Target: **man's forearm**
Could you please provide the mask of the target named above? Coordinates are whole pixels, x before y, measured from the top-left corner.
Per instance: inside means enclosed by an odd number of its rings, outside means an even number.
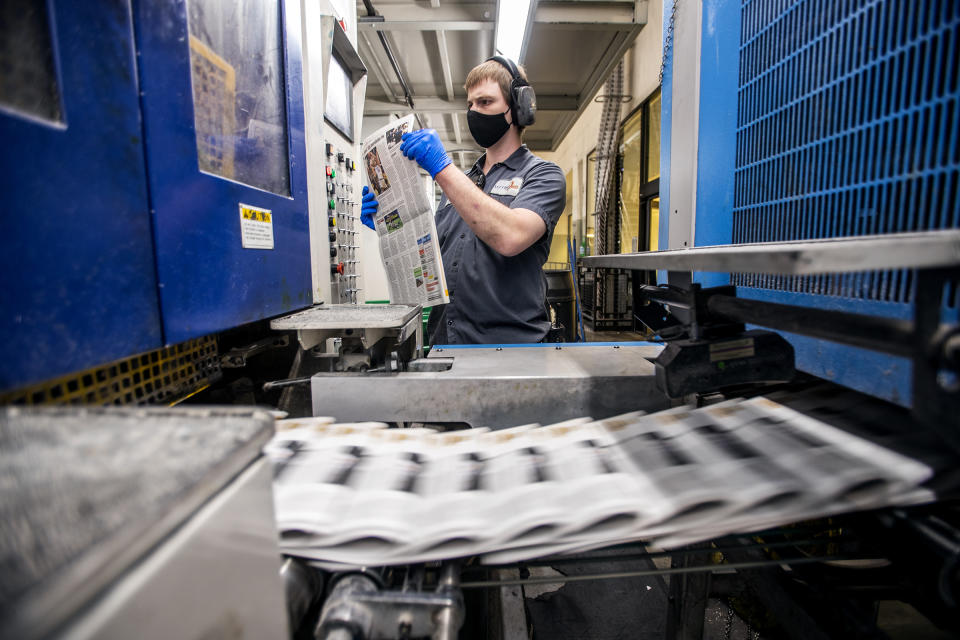
[[[510,209],[482,191],[463,173],[453,165],[449,165],[435,176],[436,181],[455,208],[474,233],[487,245],[502,255],[511,256],[518,254],[530,246],[541,237],[546,229],[545,222],[535,213],[526,209]]]

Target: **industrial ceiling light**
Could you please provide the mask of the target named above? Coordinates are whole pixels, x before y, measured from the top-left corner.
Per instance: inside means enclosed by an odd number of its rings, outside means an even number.
[[[495,32],[495,52],[521,64],[526,50],[526,42],[535,9],[536,0],[498,0],[497,7],[497,18]]]

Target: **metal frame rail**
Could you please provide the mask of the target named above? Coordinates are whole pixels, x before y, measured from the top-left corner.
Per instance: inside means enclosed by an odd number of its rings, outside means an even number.
[[[467,590],[602,580],[611,580],[650,576],[673,576],[669,587],[665,637],[677,640],[698,640],[703,637],[704,615],[707,599],[727,592],[762,596],[763,604],[780,619],[789,621],[788,633],[790,638],[826,640],[829,636],[825,626],[830,621],[813,618],[788,593],[789,583],[770,573],[789,565],[792,572],[805,565],[815,567],[821,563],[877,557],[859,549],[860,538],[843,533],[836,537],[815,537],[818,532],[795,530],[796,539],[781,540],[780,535],[791,536],[790,532],[782,530],[739,536],[729,536],[714,542],[671,551],[643,552],[641,544],[636,543],[572,557],[547,558],[510,565],[465,567],[460,588]],[[558,576],[530,577],[529,567],[548,566],[563,572],[564,565],[587,565],[612,561],[647,560],[651,565],[656,558],[670,558],[671,566],[628,571],[612,571]],[[486,579],[488,573],[500,573],[505,570],[521,577]],[[804,554],[803,549],[819,548],[821,553]],[[639,552],[616,554],[616,550],[627,551],[635,547]],[[869,626],[869,621],[859,620],[858,625]],[[840,606],[846,616],[851,614],[846,607]],[[770,536],[778,537],[776,541],[769,541]],[[721,553],[724,562],[716,560]]]
[[[877,637],[875,613],[858,599],[910,600],[910,593],[921,594],[914,603],[924,615],[945,628],[956,630],[957,576],[954,572],[960,554],[955,529],[945,528],[938,514],[920,506],[911,510],[896,509],[837,516],[818,525],[808,524],[725,536],[712,541],[669,551],[648,551],[643,543],[624,544],[570,557],[558,556],[502,565],[469,565],[464,567],[459,587],[467,590],[670,575],[666,637],[685,640],[701,639],[707,597],[756,599],[778,622],[783,637],[826,640],[839,631],[846,637]],[[635,570],[567,573],[563,567],[646,560],[649,566]],[[919,549],[928,549],[923,562],[914,561],[894,568],[889,560],[903,562]],[[531,576],[530,567],[552,567],[565,575]],[[653,566],[655,559],[670,558],[670,567]]]
[[[845,273],[903,268],[916,270],[915,316],[912,322],[865,315],[735,298],[733,286],[703,291],[694,283],[686,290],[645,286],[635,288],[635,303],[644,299],[687,310],[686,322],[692,327],[692,337],[698,338],[698,326],[709,317],[714,321],[749,323],[910,358],[913,365],[912,387],[914,415],[956,449],[960,451],[960,431],[953,426],[960,411],[960,388],[939,376],[945,370],[960,371],[960,326],[941,325],[941,300],[946,284],[960,280],[960,229],[835,239],[716,246],[651,252],[586,257],[581,259],[586,266],[676,272],[732,272],[799,276],[832,273]]]
[[[587,266],[647,270],[762,273],[785,275],[806,275],[903,268],[931,269],[960,266],[960,229],[835,239],[716,246],[648,252],[583,257],[579,260]]]

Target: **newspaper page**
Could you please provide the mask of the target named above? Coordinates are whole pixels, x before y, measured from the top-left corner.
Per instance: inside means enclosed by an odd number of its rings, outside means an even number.
[[[572,552],[643,539],[667,550],[733,533],[743,533],[852,511],[933,501],[935,495],[925,486],[935,469],[920,457],[912,458],[763,397],[696,408],[680,407],[650,414],[637,412],[595,421],[586,416],[547,426],[524,425],[502,430],[471,429],[442,433],[423,428],[391,429],[379,422],[339,423],[325,416],[277,421],[277,434],[264,451],[275,465],[274,490],[277,523],[284,553],[330,564],[365,566],[416,563],[473,555],[490,564],[510,563],[548,554]]]
[[[433,212],[427,194],[423,188],[416,163],[404,157],[399,148],[403,134],[412,131],[414,116],[410,115],[393,121],[367,138],[363,145],[363,160],[368,184],[380,202],[375,222],[383,262],[387,275],[391,303],[421,304],[424,308],[448,303],[449,299]]]

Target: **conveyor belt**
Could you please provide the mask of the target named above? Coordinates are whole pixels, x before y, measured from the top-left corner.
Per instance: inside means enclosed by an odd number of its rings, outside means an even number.
[[[873,426],[872,433],[855,434],[829,424],[830,409],[873,417],[866,407],[836,399],[798,396],[797,402],[820,411],[823,421],[764,398],[730,401],[700,409],[680,408],[647,415],[635,413],[593,422],[587,417],[539,428],[529,426],[485,433],[477,430],[436,434],[422,430],[388,430],[373,424],[333,425],[296,421],[291,430],[280,432],[267,451],[283,466],[276,483],[276,506],[284,552],[321,561],[351,565],[390,565],[479,555],[484,563],[503,564],[544,555],[580,551],[642,538],[668,549],[720,536],[851,511],[933,502],[938,496],[930,481],[951,462],[931,452],[900,453],[903,434]]]

